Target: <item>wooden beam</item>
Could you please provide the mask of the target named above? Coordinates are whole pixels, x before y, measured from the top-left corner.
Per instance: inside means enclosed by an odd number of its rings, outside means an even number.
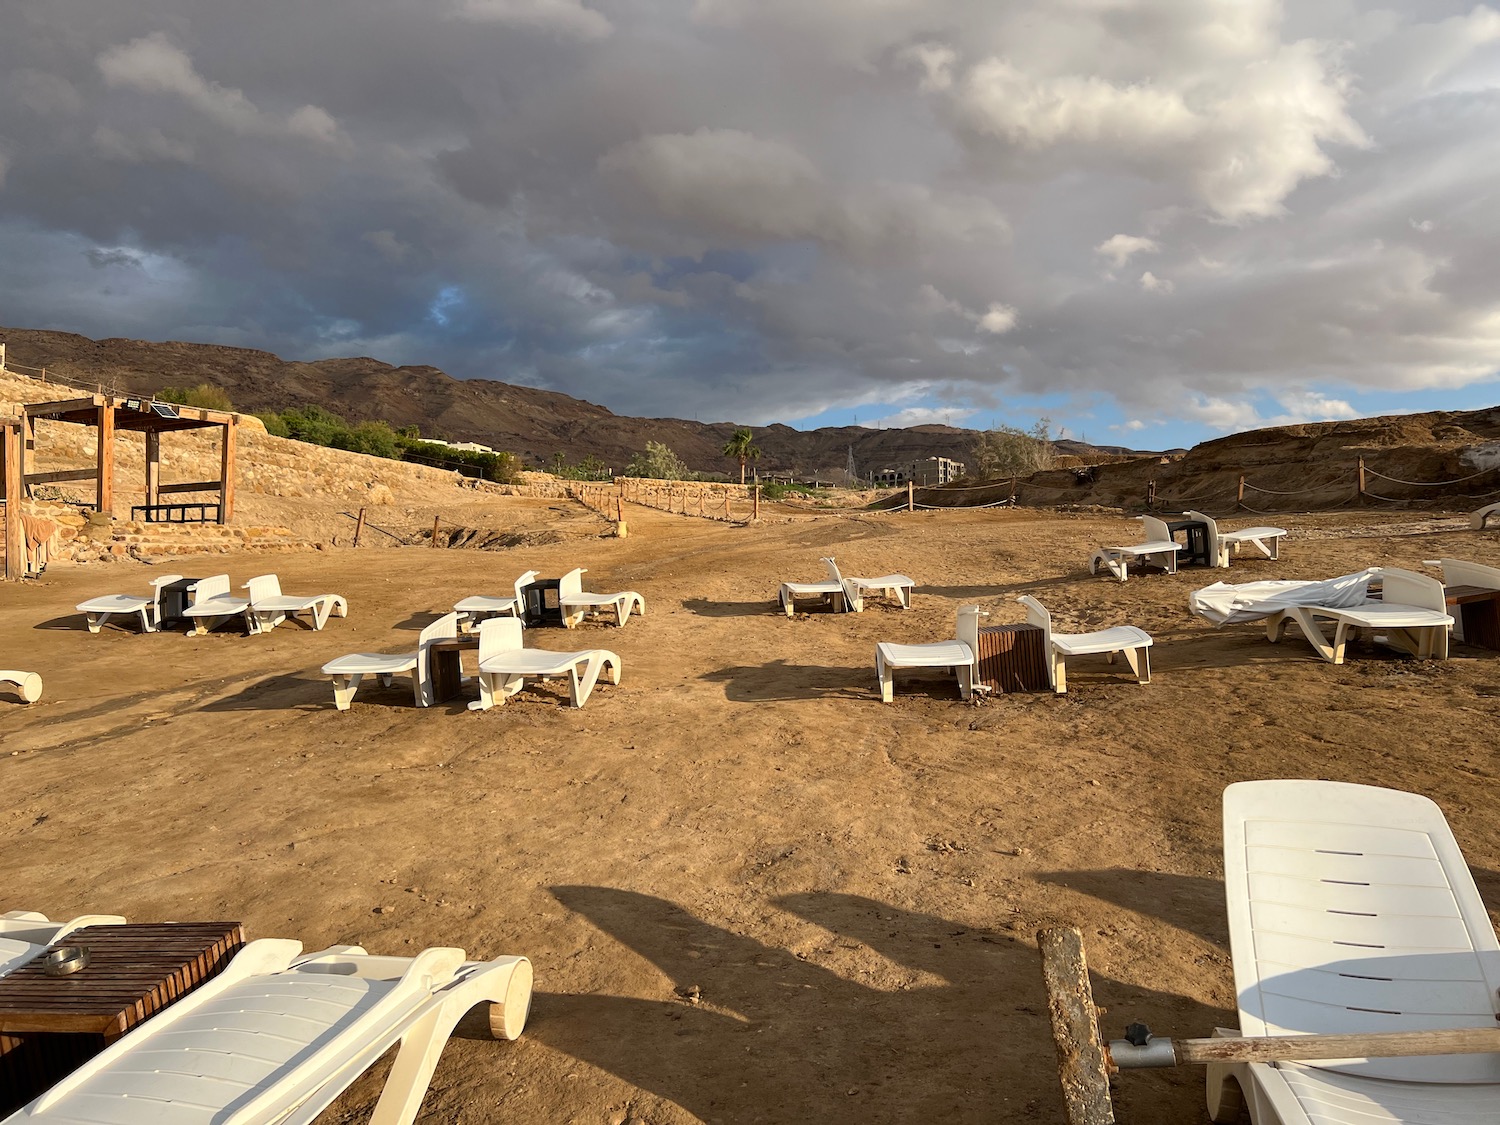
[[[159,484],[158,489],[158,495],[164,495],[197,492],[216,492],[221,490],[221,481],[201,481],[172,484]]]
[[[102,396],[95,395],[82,398],[39,403],[25,403],[24,410],[28,417],[46,417],[56,414],[94,410],[103,405],[106,401]]]
[[[221,447],[221,471],[219,523],[224,525],[233,517],[235,495],[236,425],[231,421],[223,427]]]
[[[1094,1003],[1080,930],[1073,928],[1058,928],[1039,931],[1038,940],[1067,1118],[1069,1125],[1112,1125],[1115,1121],[1108,1086],[1108,1054],[1098,1032],[1098,1012]]]
[[[160,473],[160,433],[155,431],[146,431],[145,436],[145,505],[156,505],[159,501]]]
[[[25,483],[29,486],[33,485],[82,480],[97,480],[98,468],[88,468],[75,470],[66,470],[29,474],[25,476]]]
[[[1314,1034],[1283,1036],[1206,1038],[1169,1040],[1176,1065],[1203,1065],[1224,1062],[1314,1061],[1332,1059],[1407,1057],[1476,1053],[1500,1052],[1500,1027],[1474,1027],[1464,1028],[1364,1033]],[[1120,1066],[1130,1066],[1125,1048],[1114,1046]]]
[[[98,472],[96,494],[98,511],[107,516],[112,516],[114,452],[115,443],[114,422],[114,407],[112,402],[104,402],[97,409],[98,426],[97,464]]]
[[[0,461],[3,465],[5,575],[6,580],[20,580],[26,572],[25,541],[21,521],[21,503],[24,479],[22,470],[24,438],[20,427],[0,425]]]

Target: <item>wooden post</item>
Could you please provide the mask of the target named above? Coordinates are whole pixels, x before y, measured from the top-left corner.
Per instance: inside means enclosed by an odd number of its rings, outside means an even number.
[[[726,492],[724,499],[724,517],[726,521],[732,521],[732,516],[729,496]]]
[[[21,501],[24,490],[23,463],[24,436],[22,426],[0,424],[0,465],[3,469],[5,572],[4,577],[8,580],[20,580],[26,574],[25,538],[23,533],[21,517]]]
[[[759,516],[760,496],[760,487],[758,483],[753,487],[752,498],[752,521],[758,521]]]
[[[1015,504],[1017,496],[1017,478],[1012,476],[1011,481],[1009,501],[1013,506]]]
[[[159,503],[160,472],[160,435],[159,431],[147,430],[145,434],[145,502],[149,507]]]
[[[1358,493],[1363,496],[1366,490],[1366,474],[1364,458],[1361,456],[1358,460]]]
[[[617,496],[616,501],[616,514],[617,522],[623,522],[623,498]]]
[[[1154,510],[1156,503],[1156,492],[1157,486],[1156,481],[1153,479],[1148,481],[1146,502],[1148,509]]]
[[[358,512],[357,521],[352,543],[353,547],[358,547],[365,522],[366,509],[362,506]]]
[[[234,477],[236,454],[236,424],[230,423],[224,426],[221,444],[220,512],[219,523],[224,525],[233,517],[235,501],[235,486]]]
[[[440,517],[435,515],[432,533],[431,547],[435,549],[438,545],[438,536]]]
[[[114,437],[114,409],[112,399],[107,399],[97,409],[98,429],[96,499],[96,509],[107,516],[112,515],[113,493]]]
[[[909,480],[907,483],[907,506],[906,510],[910,512],[914,511],[914,487],[913,482]]]
[[[1241,474],[1238,480],[1238,491],[1237,498],[1238,502],[1242,503],[1244,498],[1245,486],[1245,476]]]
[[[1041,957],[1067,1120],[1070,1125],[1113,1125],[1115,1120],[1109,1095],[1107,1054],[1098,1032],[1098,1012],[1093,999],[1080,931],[1075,928],[1046,929],[1037,934]]]

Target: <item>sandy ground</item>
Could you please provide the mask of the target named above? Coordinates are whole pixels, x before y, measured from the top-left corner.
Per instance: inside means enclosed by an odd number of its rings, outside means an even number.
[[[132,921],[242,918],[250,934],[408,954],[426,945],[462,945],[475,957],[524,952],[536,963],[538,991],[529,1031],[516,1044],[455,1040],[439,1064],[423,1122],[1061,1122],[1062,1115],[1033,934],[1048,923],[1081,925],[1112,1034],[1139,1018],[1161,1033],[1196,1035],[1235,1020],[1222,891],[1220,792],[1236,779],[1318,776],[1423,791],[1445,809],[1488,901],[1500,904],[1493,724],[1500,669],[1495,653],[1456,645],[1450,662],[1424,664],[1364,647],[1343,668],[1326,665],[1297,637],[1273,647],[1255,625],[1215,630],[1185,613],[1188,591],[1217,578],[1316,577],[1446,555],[1492,561],[1494,536],[1406,516],[1294,517],[1282,560],[1112,582],[1082,566],[1092,545],[1134,539],[1139,526],[1118,518],[982,511],[815,518],[741,528],[632,508],[630,539],[597,538],[597,524],[572,518],[563,541],[499,551],[345,550],[178,561],[176,566],[53,567],[41,581],[0,589],[0,663],[39,670],[47,692],[31,707],[0,701],[0,909],[125,913]],[[639,589],[650,612],[626,626],[534,631],[528,642],[544,648],[610,647],[624,658],[624,680],[572,711],[558,689],[529,690],[500,710],[471,714],[461,701],[418,711],[404,688],[362,687],[351,712],[336,712],[320,664],[346,651],[399,651],[431,617],[470,592],[503,592],[524,568],[552,574],[587,565],[590,589]],[[878,702],[871,663],[875,641],[948,638],[957,606],[978,601],[997,623],[1023,620],[1016,594],[1040,596],[1064,630],[1133,622],[1154,634],[1153,682],[1143,688],[1100,658],[1073,662],[1067,697],[1033,694],[961,704],[951,675],[902,680],[893,706]],[[290,591],[346,593],[352,614],[317,634],[287,623],[269,636],[87,633],[71,607],[90,595],[136,589],[166,569],[247,577],[274,568]],[[773,602],[781,578],[817,580],[829,552],[852,574],[909,573],[919,581],[913,608],[780,616]],[[1129,1072],[1115,1092],[1123,1122],[1204,1121],[1200,1073]],[[368,1077],[322,1120],[361,1121],[376,1092]]]

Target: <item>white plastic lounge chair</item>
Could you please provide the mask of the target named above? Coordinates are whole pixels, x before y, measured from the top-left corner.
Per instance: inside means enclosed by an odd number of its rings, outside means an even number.
[[[1272,560],[1279,559],[1279,540],[1290,533],[1286,529],[1269,526],[1257,526],[1236,531],[1221,531],[1214,519],[1201,512],[1190,510],[1184,513],[1186,518],[1200,521],[1207,525],[1209,541],[1210,564],[1218,568],[1230,568],[1231,553],[1238,554],[1241,546],[1247,544],[1253,546],[1265,557]]]
[[[607,672],[610,683],[619,685],[621,673],[620,657],[609,650],[597,649],[566,653],[523,647],[521,622],[514,618],[494,618],[479,625],[480,642],[478,664],[480,688],[480,699],[469,705],[471,710],[487,710],[521,690],[526,679],[568,678],[572,706],[579,709],[586,703],[601,674]]]
[[[833,577],[821,582],[783,582],[780,587],[779,603],[788,618],[794,617],[794,598],[807,598],[830,599],[833,612],[842,612],[849,607],[847,587],[838,572],[833,558],[822,558],[822,562]]]
[[[498,1038],[515,1039],[524,1027],[532,990],[532,969],[525,957],[504,957],[488,962],[465,962],[461,948],[431,948],[413,958],[370,956],[357,946],[337,947],[301,958],[299,941],[264,939],[248,943],[219,975],[131,1031],[5,1121],[9,1125],[34,1122],[61,1125],[307,1125],[390,1048],[400,1045],[370,1122],[374,1125],[409,1125],[419,1111],[440,1054],[457,1022],[475,1005],[489,1002],[491,1032]]]
[[[865,595],[877,593],[893,599],[904,609],[909,609],[914,580],[902,574],[890,574],[875,578],[846,577],[842,575],[833,557],[822,559],[832,580],[840,583],[844,591],[846,606],[853,612],[863,612]]]
[[[1458,845],[1437,806],[1421,795],[1328,781],[1280,780],[1236,783],[1224,793],[1225,884],[1240,1029],[1242,1036],[1409,1031],[1497,1026],[1500,946]],[[1473,1125],[1500,1120],[1500,1055],[1467,1055],[1210,1065],[1207,1102],[1213,1121],[1234,1121],[1242,1093],[1254,1125]]]
[[[43,682],[41,676],[37,673],[18,670],[0,670],[0,683],[15,684],[22,703],[32,703],[39,699],[43,689]]]
[[[252,577],[243,588],[248,591],[249,604],[247,614],[253,634],[271,630],[289,617],[295,619],[301,614],[308,613],[310,627],[315,631],[321,631],[330,616],[348,617],[347,599],[339,595],[290,596],[282,594],[277,574]]]
[[[430,671],[429,647],[434,641],[457,637],[457,614],[449,613],[432,622],[419,633],[417,651],[392,654],[355,653],[340,657],[323,665],[322,671],[333,678],[335,704],[338,710],[348,710],[364,676],[378,676],[384,686],[390,687],[395,675],[411,673],[415,706],[429,706],[434,702]]]
[[[151,580],[152,593],[148,595],[135,595],[127,594],[107,595],[91,599],[77,605],[75,609],[85,614],[88,631],[97,634],[112,615],[135,614],[139,621],[142,633],[156,632],[160,623],[160,603],[161,589],[165,586],[181,580],[182,575],[163,575]]]
[[[961,698],[967,700],[976,689],[977,671],[979,618],[989,614],[976,605],[968,605],[957,610],[956,639],[922,644],[877,643],[875,658],[876,673],[882,702],[893,702],[895,669],[952,668],[956,675]]]
[[[1376,641],[1423,659],[1447,659],[1452,618],[1447,612],[1442,584],[1431,577],[1396,568],[1383,568],[1380,572],[1383,588],[1381,598],[1346,607],[1303,605],[1284,609],[1267,618],[1267,638],[1278,643],[1287,625],[1296,625],[1322,659],[1337,665],[1343,663],[1348,641],[1365,631]],[[1319,623],[1327,621],[1336,627],[1331,640]]]
[[[1140,684],[1150,683],[1149,650],[1153,643],[1152,637],[1140,628],[1132,626],[1118,626],[1103,630],[1077,634],[1057,634],[1052,631],[1050,612],[1033,597],[1022,595],[1017,599],[1026,607],[1028,623],[1043,629],[1048,653],[1049,679],[1056,694],[1066,694],[1066,657],[1093,654],[1105,654],[1109,663],[1113,663],[1116,654],[1122,654]]]
[[[1169,574],[1175,574],[1177,569],[1177,555],[1183,546],[1174,541],[1164,522],[1153,516],[1143,516],[1146,541],[1138,544],[1121,546],[1105,546],[1094,552],[1090,559],[1090,573],[1097,574],[1102,567],[1122,582],[1127,581],[1129,564],[1161,566]]]
[[[1335,607],[1350,607],[1365,604],[1368,600],[1368,585],[1381,574],[1381,568],[1372,568],[1322,581],[1298,580],[1269,580],[1239,584],[1216,583],[1192,592],[1189,597],[1190,612],[1219,626],[1261,620],[1287,608],[1298,605],[1317,605]]]
[[[118,925],[126,923],[125,917],[105,915],[84,915],[65,922],[50,921],[44,914],[28,911],[10,911],[0,915],[0,977],[45,952],[48,947],[76,929],[96,925]]]
[[[199,580],[190,588],[191,602],[182,612],[189,622],[189,634],[202,635],[236,619],[242,620],[248,633],[255,631],[249,610],[250,598],[234,596],[230,591],[230,580],[226,573]]]
[[[1476,530],[1483,530],[1486,526],[1490,517],[1500,513],[1500,503],[1492,503],[1474,511],[1470,515],[1470,528]]]
[[[559,588],[559,602],[567,629],[576,627],[589,612],[609,608],[614,609],[617,626],[623,626],[630,614],[632,607],[644,617],[645,607],[644,598],[637,592],[627,591],[606,594],[583,592],[581,582],[581,575],[586,572],[586,568],[576,568],[561,577]]]
[[[469,631],[484,619],[495,616],[511,616],[520,617],[522,612],[523,588],[536,579],[538,572],[531,570],[519,575],[514,584],[514,595],[509,597],[477,595],[465,598],[455,604],[454,609],[459,615],[459,624],[461,631]]]

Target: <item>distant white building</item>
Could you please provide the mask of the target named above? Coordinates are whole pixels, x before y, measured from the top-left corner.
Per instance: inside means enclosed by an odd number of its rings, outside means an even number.
[[[912,462],[900,467],[883,469],[874,475],[876,487],[896,487],[909,481],[920,486],[927,486],[947,484],[964,477],[966,467],[964,463],[936,456]]]
[[[455,443],[433,438],[421,438],[420,440],[428,444],[438,445],[455,451],[481,453],[492,453],[497,452],[492,448],[478,443],[468,442]]]

